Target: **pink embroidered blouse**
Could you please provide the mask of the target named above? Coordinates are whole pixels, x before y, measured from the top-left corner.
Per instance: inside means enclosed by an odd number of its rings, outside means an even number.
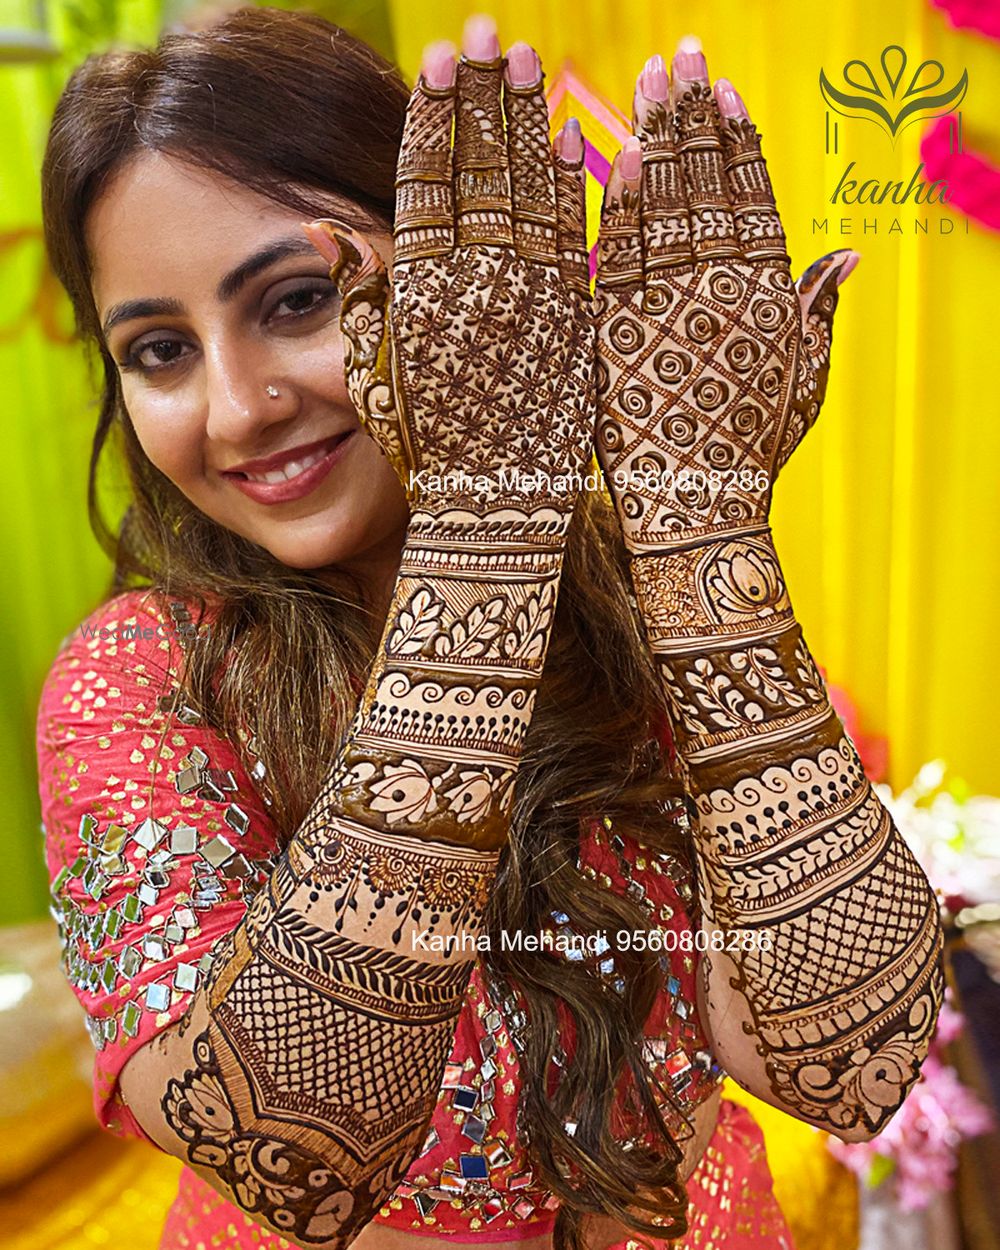
[[[94,1106],[99,1123],[110,1133],[149,1140],[120,1097],[118,1076],[128,1057],[181,1017],[211,964],[216,943],[240,921],[280,854],[257,760],[206,726],[192,709],[174,705],[190,618],[183,604],[163,604],[153,592],[129,590],[94,611],[62,644],[43,689],[36,727],[45,849],[65,971],[80,1002],[94,1047]],[[535,1174],[527,1143],[517,1123],[520,1012],[492,986],[483,963],[475,963],[427,1139],[404,1179],[375,1220],[422,1235],[490,1242],[535,1236],[553,1227],[559,1202]],[[712,1094],[722,1077],[699,1021],[695,995],[696,954],[690,941],[692,886],[687,867],[596,821],[581,833],[580,867],[614,891],[627,891],[644,904],[652,926],[673,934],[664,941],[662,990],[646,1026],[645,1058],[668,1097],[662,1109],[667,1120]],[[724,1101],[716,1135],[689,1185],[690,1245],[765,1248],[792,1245],[773,1195],[759,1131],[745,1109]],[[233,1226],[244,1231],[237,1245],[283,1247],[291,1244],[254,1223],[186,1167],[164,1234],[163,1250],[209,1242],[210,1231]],[[749,1240],[733,1242],[725,1231],[740,1219]],[[553,912],[556,934],[570,918]],[[611,955],[600,966],[613,979]]]

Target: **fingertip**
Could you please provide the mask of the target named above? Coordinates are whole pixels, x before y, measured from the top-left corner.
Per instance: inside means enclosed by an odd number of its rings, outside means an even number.
[[[336,264],[341,258],[341,251],[332,230],[331,223],[323,219],[307,223],[301,223],[306,236],[317,250],[330,265]]]
[[[492,17],[486,14],[474,14],[468,18],[463,28],[462,47],[463,54],[471,60],[486,62],[494,60],[500,56],[500,47],[496,22]]]
[[[725,78],[716,79],[713,90],[721,115],[725,117],[747,118],[749,116],[744,101],[731,82]]]
[[[535,49],[528,43],[520,41],[509,47],[506,57],[506,75],[512,86],[519,87],[534,87],[540,83],[542,76],[541,62]]]
[[[696,35],[687,35],[680,40],[672,62],[673,77],[675,82],[680,81],[688,83],[698,81],[708,84],[707,63],[703,52],[701,40]]]
[[[575,117],[570,117],[557,133],[553,146],[556,153],[562,160],[569,164],[577,164],[583,159],[584,149],[582,132],[579,120]]]
[[[849,250],[845,259],[838,268],[836,276],[836,282],[839,287],[853,271],[857,266],[861,258],[861,254],[853,250]]]
[[[635,183],[640,179],[642,168],[642,148],[639,139],[631,135],[625,142],[619,154],[618,163],[618,168],[622,178],[627,183]]]
[[[455,82],[457,48],[451,41],[441,40],[429,44],[424,49],[421,66],[421,75],[426,85],[435,89],[446,89]]]

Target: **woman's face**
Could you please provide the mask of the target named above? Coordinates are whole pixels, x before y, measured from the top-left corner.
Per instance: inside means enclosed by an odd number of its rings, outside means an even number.
[[[301,230],[301,215],[219,176],[158,153],[146,153],[123,168],[95,204],[86,222],[95,298],[109,349],[119,365],[124,400],[138,438],[149,459],[204,514],[271,552],[282,563],[301,570],[337,565],[377,575],[396,566],[409,511],[402,485],[373,440],[363,430],[347,395],[339,319],[340,297],[321,258]],[[371,242],[387,260],[392,253],[389,236],[371,233]]]

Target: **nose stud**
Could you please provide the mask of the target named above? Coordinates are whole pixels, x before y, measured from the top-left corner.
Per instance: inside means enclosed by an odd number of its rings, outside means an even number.
[[[275,399],[279,397],[279,392],[277,388],[271,384],[266,387],[266,393],[270,398]]]

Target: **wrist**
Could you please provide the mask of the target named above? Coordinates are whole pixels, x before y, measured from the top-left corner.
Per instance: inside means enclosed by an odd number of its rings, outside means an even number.
[[[769,526],[761,525],[711,534],[666,548],[650,548],[630,553],[630,570],[638,604],[652,650],[659,652],[681,651],[702,645],[707,639],[730,640],[733,644],[783,631],[794,623],[794,614]]]
[[[453,498],[433,504],[418,505],[412,509],[407,527],[404,549],[436,547],[463,551],[478,550],[497,553],[517,551],[557,557],[565,550],[575,499],[558,507],[533,501],[513,503],[507,507],[484,509],[471,505],[468,500]]]

